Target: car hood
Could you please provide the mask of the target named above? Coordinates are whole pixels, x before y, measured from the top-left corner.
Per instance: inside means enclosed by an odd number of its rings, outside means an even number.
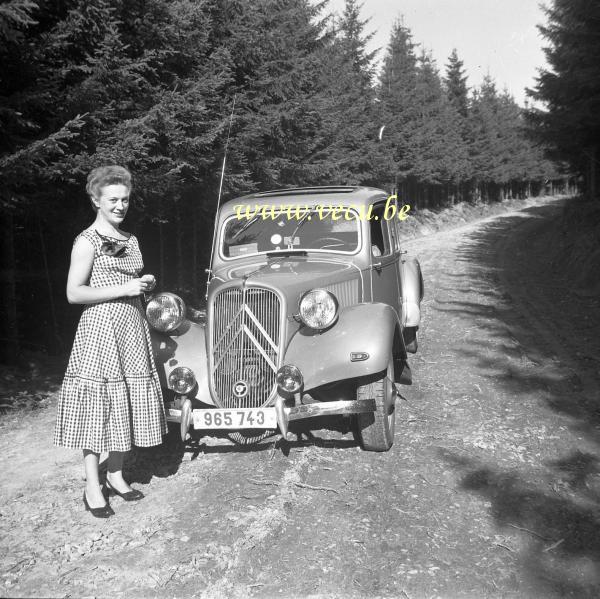
[[[244,279],[247,285],[263,285],[277,290],[285,295],[296,294],[318,287],[330,287],[337,283],[342,283],[360,279],[361,275],[358,266],[348,262],[347,258],[343,261],[326,257],[287,256],[267,259],[262,263],[243,264],[222,268],[215,272],[215,278],[224,282],[237,280],[241,283]]]

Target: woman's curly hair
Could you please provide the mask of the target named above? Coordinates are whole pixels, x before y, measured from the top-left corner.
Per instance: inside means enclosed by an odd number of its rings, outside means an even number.
[[[116,165],[109,165],[95,168],[88,175],[87,180],[86,191],[90,197],[98,197],[102,188],[109,185],[120,184],[125,185],[131,192],[132,182],[131,173],[124,167]]]

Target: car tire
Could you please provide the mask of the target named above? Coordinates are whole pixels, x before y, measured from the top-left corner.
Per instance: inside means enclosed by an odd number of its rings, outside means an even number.
[[[410,353],[416,353],[418,349],[418,327],[406,327],[403,331],[403,336],[405,344],[406,351]]]
[[[357,399],[375,399],[376,411],[356,415],[357,433],[364,450],[380,452],[387,451],[393,446],[395,427],[395,401],[396,395],[394,383],[394,364],[393,357],[390,353],[387,369],[380,373],[377,379],[357,388]]]

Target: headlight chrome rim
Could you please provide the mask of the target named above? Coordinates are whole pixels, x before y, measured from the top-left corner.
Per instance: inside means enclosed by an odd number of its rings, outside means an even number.
[[[339,310],[339,304],[337,299],[334,294],[324,289],[318,288],[306,292],[301,298],[299,304],[299,316],[302,322],[307,326],[315,330],[323,330],[328,328],[336,322]],[[315,312],[315,302],[321,306],[316,315]],[[326,304],[324,308],[327,312],[323,313],[323,304]]]
[[[304,383],[302,374],[299,368],[293,365],[284,365],[277,371],[276,380],[279,392],[294,394],[300,391]]]
[[[186,309],[184,301],[178,296],[172,293],[164,292],[151,297],[146,306],[146,314],[149,324],[156,330],[165,333],[171,332],[178,328],[185,319]]]
[[[168,375],[168,387],[178,394],[184,395],[190,392],[196,384],[196,378],[192,370],[187,367],[177,367]]]

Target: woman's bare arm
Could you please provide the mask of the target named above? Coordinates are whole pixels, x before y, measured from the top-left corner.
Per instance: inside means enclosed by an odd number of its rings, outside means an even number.
[[[122,285],[96,288],[88,286],[94,259],[94,248],[91,242],[81,236],[73,246],[66,291],[68,301],[72,304],[92,304],[124,297],[133,297],[141,295],[149,286],[139,278],[135,278]]]

